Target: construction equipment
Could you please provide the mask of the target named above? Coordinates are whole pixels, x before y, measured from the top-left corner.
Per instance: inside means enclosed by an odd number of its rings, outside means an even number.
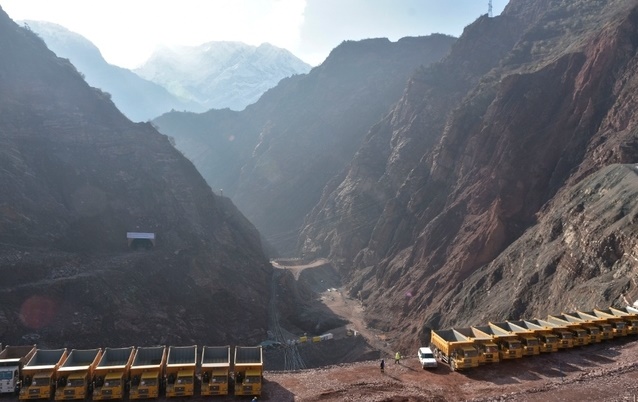
[[[23,380],[19,395],[19,400],[36,399],[50,399],[53,395],[57,378],[57,370],[64,362],[68,354],[67,348],[50,350],[37,349],[29,361],[23,366]]]
[[[600,342],[604,339],[611,339],[613,336],[613,332],[610,325],[606,321],[598,319],[597,317],[585,315],[581,317],[581,312],[574,312],[570,313],[564,313],[562,316],[566,319],[571,322],[580,324],[590,335],[590,342]]]
[[[522,344],[517,335],[502,329],[496,326],[489,325],[485,326],[474,326],[474,328],[485,336],[491,336],[499,348],[499,358],[502,360],[522,358],[523,354]]]
[[[634,335],[638,333],[638,312],[632,312],[627,308],[618,308],[610,307],[610,310],[601,310],[605,312],[609,311],[613,314],[624,319],[628,326],[628,334]]]
[[[55,391],[55,400],[84,399],[89,395],[89,385],[92,383],[94,371],[103,351],[99,348],[96,349],[84,349],[86,350],[73,349],[69,354],[62,365],[57,368],[57,388]]]
[[[192,346],[169,346],[165,375],[166,379],[166,397],[194,396],[195,373],[197,366],[197,345]]]
[[[492,337],[483,335],[473,328],[471,327],[465,327],[463,328],[453,328],[453,330],[464,336],[473,342],[475,348],[477,349],[479,358],[479,364],[494,363],[499,363],[499,356],[498,345],[493,341]]]
[[[234,394],[238,396],[260,396],[262,387],[263,365],[263,354],[261,346],[250,347],[240,346],[235,347],[234,366],[234,376],[235,380],[234,389]]]
[[[229,386],[231,358],[231,350],[230,346],[204,346],[202,351],[201,362],[201,395],[228,395],[229,391]]]
[[[119,399],[123,399],[125,390],[129,383],[130,368],[134,357],[134,347],[120,348],[110,348],[106,347],[94,371],[94,381],[93,400]]]
[[[163,383],[166,360],[166,346],[155,346],[153,347],[138,347],[135,352],[135,356],[132,364],[130,370],[131,383],[129,395],[129,399],[135,399],[158,398]]]
[[[6,346],[0,353],[0,394],[18,394],[21,382],[23,366],[32,358],[36,350],[36,345],[30,345],[28,346]]]
[[[512,321],[513,324],[532,330],[540,343],[540,353],[545,352],[549,353],[558,351],[559,342],[560,340],[558,335],[556,335],[553,328],[549,326],[543,325],[537,320],[523,320],[521,321]]]
[[[430,346],[436,358],[446,363],[451,367],[452,371],[469,369],[479,366],[479,357],[477,349],[474,346],[474,342],[459,332],[449,329],[447,330],[431,330],[431,342]]]
[[[567,347],[581,346],[586,345],[592,342],[592,335],[596,335],[599,331],[596,330],[595,326],[587,325],[582,320],[563,314],[561,315],[551,315],[547,317],[547,321],[552,324],[563,327],[572,333],[571,343]]]
[[[583,314],[592,315],[599,319],[604,320],[611,326],[612,332],[612,338],[620,337],[628,335],[628,326],[624,319],[615,315],[609,310],[604,311],[597,309],[592,310],[594,311],[587,312],[583,312]]]
[[[522,355],[527,356],[540,355],[540,343],[534,332],[534,331],[528,329],[514,324],[508,321],[503,322],[489,322],[489,325],[496,331],[501,330],[507,333],[512,333],[516,335],[521,342],[522,350]]]

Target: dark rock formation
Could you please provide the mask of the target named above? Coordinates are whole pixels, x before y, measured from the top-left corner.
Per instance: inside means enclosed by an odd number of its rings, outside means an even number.
[[[253,343],[264,336],[267,326],[267,310],[263,300],[269,297],[271,268],[262,251],[258,233],[227,199],[214,196],[192,164],[172,147],[167,137],[158,133],[149,123],[133,124],[116,109],[108,95],[87,85],[68,60],[57,58],[34,33],[18,26],[0,9],[0,181],[0,338],[8,344],[37,341],[40,346],[103,347],[158,344]],[[127,249],[127,232],[155,232],[156,247],[149,251],[134,251]]]

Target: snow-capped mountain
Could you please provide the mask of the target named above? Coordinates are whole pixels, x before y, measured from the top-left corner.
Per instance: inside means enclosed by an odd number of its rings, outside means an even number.
[[[128,118],[134,121],[146,121],[172,110],[179,110],[200,112],[206,110],[203,106],[192,101],[179,99],[160,85],[144,79],[127,69],[115,66],[106,62],[97,47],[85,37],[71,31],[60,25],[48,22],[28,20],[21,23],[36,33],[57,56],[69,59],[79,72],[83,74],[87,83],[110,94],[113,102]]]
[[[265,91],[277,85],[281,79],[297,74],[306,74],[312,67],[305,63],[286,50],[266,43],[256,47],[239,42],[223,42],[208,42],[199,46],[184,46],[164,47],[158,50],[139,68],[134,71],[142,77],[165,87],[168,91],[184,100],[200,103],[208,109],[216,109],[229,108],[233,110],[242,110],[248,105],[256,102]]]

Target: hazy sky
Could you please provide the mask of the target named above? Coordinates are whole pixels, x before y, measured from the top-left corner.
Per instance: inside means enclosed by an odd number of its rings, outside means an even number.
[[[406,36],[421,36],[433,33],[444,33],[460,37],[463,28],[488,11],[488,0],[0,0],[0,5],[13,20],[37,20],[54,22],[85,37],[96,45],[109,63],[128,68],[137,67],[146,60],[158,45],[198,45],[212,41],[237,41],[252,45],[267,42],[286,49],[313,66],[320,64],[335,47],[345,40],[386,37],[394,41]],[[509,0],[492,0],[494,15],[499,15]]]

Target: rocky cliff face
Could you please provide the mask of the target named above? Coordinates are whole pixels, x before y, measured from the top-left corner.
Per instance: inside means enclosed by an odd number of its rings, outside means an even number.
[[[321,197],[322,188],[348,164],[371,125],[382,119],[392,104],[399,99],[408,79],[418,67],[442,59],[455,39],[440,34],[429,37],[405,38],[393,43],[386,39],[372,39],[359,42],[344,42],[331,53],[324,63],[307,74],[282,80],[278,86],[265,93],[259,101],[241,112],[211,111],[201,115],[170,113],[153,121],[162,132],[175,138],[176,146],[189,157],[214,189],[223,189],[269,241],[283,254],[294,251],[298,232],[305,216]]]
[[[70,62],[56,57],[35,34],[14,24],[0,9],[0,183],[0,337],[8,344],[37,341],[39,345],[59,347],[96,347],[158,344],[254,342],[264,336],[268,316],[262,300],[268,297],[271,268],[263,254],[257,231],[227,199],[216,197],[190,162],[172,147],[167,137],[158,133],[150,124],[133,124],[118,111],[105,93],[88,86]],[[157,245],[151,251],[135,252],[127,248],[127,232],[155,232]]]
[[[636,161],[636,133],[633,121],[638,3],[621,1],[537,2],[512,0],[499,18],[482,17],[467,28],[446,59],[415,76],[395,110],[371,131],[345,176],[324,191],[324,196],[309,220],[299,244],[306,254],[328,256],[341,262],[353,295],[363,298],[371,324],[393,332],[402,343],[426,342],[429,328],[539,315],[575,307],[585,309],[619,303],[638,295],[634,282],[622,279],[625,274],[635,275],[635,262],[626,254],[635,247],[631,197],[635,173],[629,167],[608,168],[610,164]]]

